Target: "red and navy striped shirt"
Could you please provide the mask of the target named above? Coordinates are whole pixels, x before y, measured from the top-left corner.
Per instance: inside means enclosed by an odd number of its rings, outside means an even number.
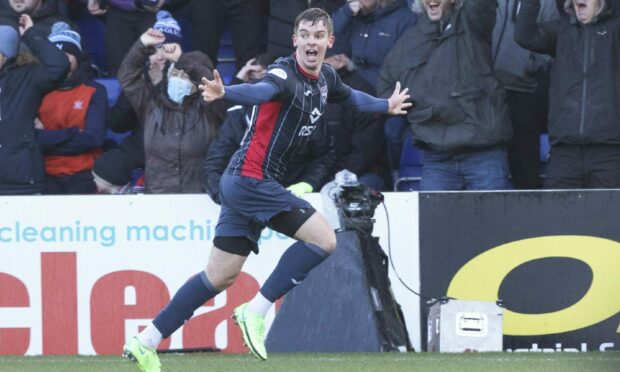
[[[268,68],[268,73],[262,81],[270,84],[278,91],[271,100],[260,104],[253,110],[251,124],[239,148],[233,156],[226,170],[226,174],[239,175],[260,179],[281,179],[286,170],[288,162],[297,149],[305,145],[318,125],[327,125],[321,119],[327,103],[346,101],[351,94],[351,88],[342,83],[337,73],[330,65],[324,64],[318,75],[312,76],[301,69],[293,56],[279,59]]]

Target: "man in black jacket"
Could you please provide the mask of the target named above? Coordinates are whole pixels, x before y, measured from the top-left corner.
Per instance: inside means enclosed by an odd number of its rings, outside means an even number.
[[[548,54],[555,58],[551,71],[548,129],[551,147],[545,188],[620,188],[620,80],[620,15],[616,4],[608,0],[569,0],[565,2],[565,9],[570,16],[538,25],[536,19],[540,5],[538,0],[523,0],[516,24],[515,39],[523,47],[535,52]]]
[[[390,87],[398,80],[408,88],[416,105],[406,116],[412,129],[414,144],[423,150],[423,170],[420,190],[474,190],[505,189],[510,187],[506,145],[512,136],[504,89],[494,75],[491,60],[491,44],[497,4],[495,0],[416,0],[412,8],[419,15],[417,23],[406,31],[387,56],[382,67],[377,90],[382,97],[389,96]]]
[[[22,15],[19,20],[19,30],[22,40],[39,60],[40,64],[15,65],[15,56],[0,56],[0,195],[33,194],[41,193],[45,186],[45,172],[42,152],[37,143],[34,124],[43,96],[54,88],[56,84],[64,79],[69,69],[69,62],[65,54],[47,40],[47,36],[32,28],[32,19],[27,15]],[[9,31],[4,27],[6,33],[0,33],[0,45],[5,46],[7,42],[14,40]]]

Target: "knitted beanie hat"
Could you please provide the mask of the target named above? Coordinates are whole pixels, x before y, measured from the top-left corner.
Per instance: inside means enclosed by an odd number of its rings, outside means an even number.
[[[12,27],[7,25],[0,25],[0,52],[5,58],[10,59],[16,57],[17,55],[19,43],[19,35],[16,30]]]
[[[52,25],[52,29],[48,39],[59,49],[74,56],[79,61],[81,57],[81,39],[80,34],[73,30],[71,28],[66,22],[57,22]]]
[[[153,27],[155,29],[163,33],[166,39],[164,43],[176,43],[181,44],[182,38],[181,28],[179,24],[172,16],[168,11],[161,10],[156,13],[157,20]]]

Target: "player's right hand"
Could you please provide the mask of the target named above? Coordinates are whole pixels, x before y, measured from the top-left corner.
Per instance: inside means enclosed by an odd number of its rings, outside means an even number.
[[[206,102],[211,102],[224,97],[225,91],[224,85],[221,78],[219,73],[216,68],[213,72],[214,79],[210,80],[205,77],[202,78],[202,83],[204,84],[199,85],[199,89],[202,90],[202,94],[203,98]]]

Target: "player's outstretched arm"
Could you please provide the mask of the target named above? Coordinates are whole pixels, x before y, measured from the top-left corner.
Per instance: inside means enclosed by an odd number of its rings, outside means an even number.
[[[232,103],[244,105],[256,105],[270,100],[278,94],[278,89],[273,85],[263,81],[253,84],[246,83],[230,86],[225,88],[218,72],[214,69],[214,80],[209,80],[203,77],[203,84],[198,87],[203,91],[202,95],[204,100],[208,102],[223,98]]]
[[[363,112],[371,112],[386,113],[392,115],[397,115],[406,114],[406,109],[412,106],[412,103],[406,101],[411,97],[407,94],[408,90],[406,87],[403,91],[400,91],[400,83],[397,82],[395,89],[391,97],[387,99],[378,98],[357,90],[351,88],[351,93],[347,99],[348,104],[352,105],[356,110]]]
[[[402,115],[408,113],[404,110],[412,106],[412,102],[407,102],[411,96],[407,94],[409,88],[406,88],[401,91],[401,86],[400,82],[396,82],[396,85],[393,93],[388,100],[388,113],[392,115]]]

